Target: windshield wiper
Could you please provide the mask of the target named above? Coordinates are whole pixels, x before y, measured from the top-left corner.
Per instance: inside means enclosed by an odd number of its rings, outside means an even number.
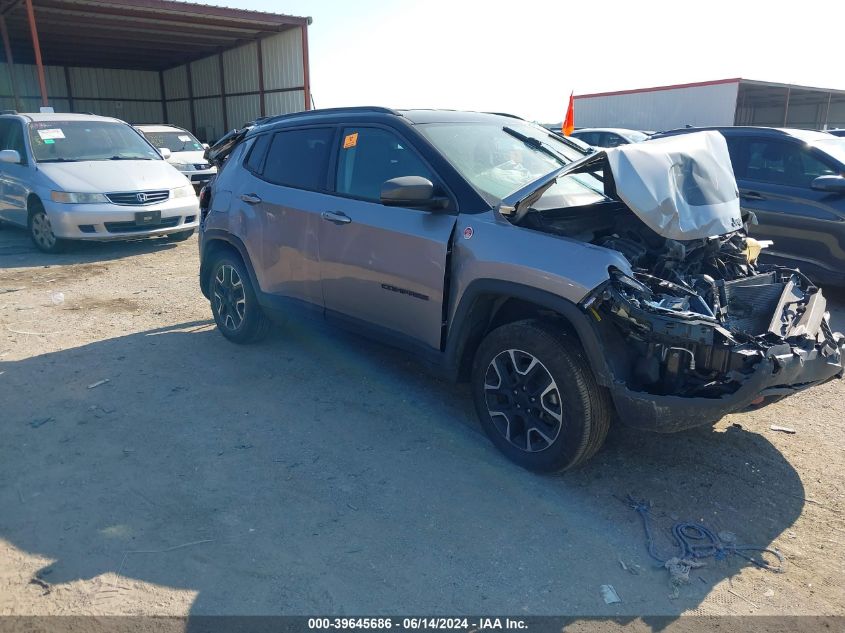
[[[58,157],[53,157],[55,158],[37,159],[37,162],[41,163],[64,162],[78,162],[82,159],[74,159]]]
[[[562,166],[568,165],[572,161],[552,149],[542,141],[534,137],[525,135],[509,127],[503,127],[503,131],[524,143],[524,144],[530,148],[548,155]]]
[[[127,157],[116,155],[108,159],[109,160],[152,160],[154,159],[143,157]]]

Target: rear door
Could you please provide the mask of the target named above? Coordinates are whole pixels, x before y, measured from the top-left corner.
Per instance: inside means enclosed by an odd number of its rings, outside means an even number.
[[[730,135],[727,139],[735,174],[740,191],[741,207],[754,211],[760,224],[750,226],[749,232],[754,238],[774,241],[773,246],[765,251],[766,257],[788,265],[798,266],[813,276],[821,278],[840,277],[845,269],[845,213],[841,207],[842,196],[812,189],[810,184],[818,176],[837,173],[836,169],[824,156],[796,139],[783,139],[758,136],[740,136]]]
[[[387,180],[402,176],[423,176],[439,186],[443,183],[407,140],[389,128],[371,125],[345,128],[340,133],[335,152],[335,198],[325,207],[319,225],[320,270],[327,318],[358,321],[430,348],[440,348],[448,244],[456,219],[454,210],[436,211],[383,205],[380,201],[381,186]]]
[[[264,292],[304,302],[322,310],[323,306],[317,243],[321,212],[331,207],[332,196],[327,192],[328,166],[336,132],[335,127],[312,127],[283,130],[258,136],[244,163],[246,177],[240,185],[235,204],[239,205],[246,217],[255,216],[245,224],[249,249],[258,260],[254,264],[259,283]],[[250,231],[250,226],[260,229]]]

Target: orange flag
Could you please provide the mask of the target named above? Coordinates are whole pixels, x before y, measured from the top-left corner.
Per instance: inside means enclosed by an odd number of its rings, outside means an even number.
[[[571,93],[565,119],[562,126],[562,132],[564,136],[569,136],[574,130],[574,92]]]

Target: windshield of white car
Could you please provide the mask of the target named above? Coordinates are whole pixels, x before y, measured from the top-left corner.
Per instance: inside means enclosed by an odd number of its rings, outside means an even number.
[[[33,155],[37,162],[63,162],[125,160],[161,160],[158,152],[131,127],[122,123],[103,121],[36,121],[29,124],[29,137]]]
[[[165,132],[141,132],[150,142],[155,148],[167,148],[172,152],[203,151],[203,146],[193,135],[186,131],[169,131]]]
[[[505,126],[493,123],[427,123],[417,125],[417,129],[432,143],[468,182],[481,192],[499,201],[530,183],[569,163],[584,157],[587,153],[573,147],[556,135],[541,127],[515,120]],[[579,174],[560,178],[544,195],[546,206],[551,199],[561,198],[566,206],[604,201],[602,182],[590,174]]]

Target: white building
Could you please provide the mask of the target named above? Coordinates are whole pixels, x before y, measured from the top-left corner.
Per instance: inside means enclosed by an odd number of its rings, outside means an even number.
[[[575,123],[577,127],[615,127],[658,131],[689,126],[750,125],[815,129],[826,129],[845,127],[845,90],[824,89],[735,78],[721,80],[582,95],[575,95]]]

